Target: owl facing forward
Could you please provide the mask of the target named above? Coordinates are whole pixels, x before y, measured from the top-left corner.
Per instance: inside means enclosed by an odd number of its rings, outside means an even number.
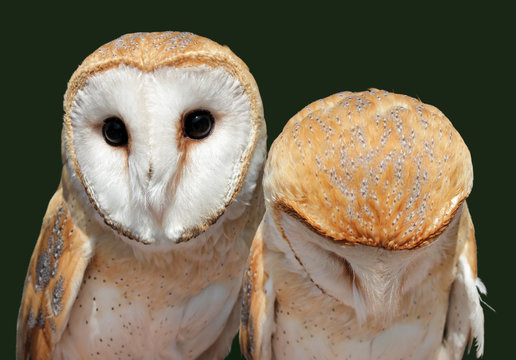
[[[438,360],[461,359],[466,345],[476,339],[478,357],[483,352],[483,314],[477,289],[485,290],[477,275],[476,250],[473,225],[465,200],[471,191],[473,176],[470,154],[462,139],[446,117],[436,108],[409,97],[376,90],[358,93],[340,93],[312,103],[293,117],[271,147],[264,174],[265,214],[253,242],[244,284],[244,300],[240,338],[242,348],[248,359],[403,359]]]
[[[128,34],[101,47],[83,61],[69,82],[64,103],[65,112],[62,145],[63,170],[59,187],[49,204],[27,274],[17,326],[17,355],[19,359],[116,359],[120,358],[159,359],[217,359],[226,356],[238,327],[241,278],[251,239],[263,211],[260,179],[266,151],[266,132],[260,96],[255,81],[244,63],[227,48],[205,38],[188,33],[166,32]]]

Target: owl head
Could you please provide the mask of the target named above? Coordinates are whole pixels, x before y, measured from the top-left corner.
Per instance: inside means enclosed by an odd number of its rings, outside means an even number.
[[[101,47],[85,59],[70,79],[64,101],[63,160],[72,177],[84,191],[85,197],[104,223],[128,241],[143,244],[171,244],[184,242],[200,234],[219,219],[230,204],[253,190],[265,156],[265,126],[261,101],[257,86],[246,65],[227,48],[208,39],[190,33],[161,32],[127,34]]]
[[[435,264],[440,262],[455,247],[463,205],[472,188],[473,172],[470,154],[463,140],[447,118],[437,108],[410,97],[374,89],[359,93],[342,92],[312,103],[291,118],[271,147],[264,174],[264,192],[268,214],[272,215],[276,233],[285,239],[295,259],[321,291],[354,308],[362,323],[368,314],[386,324],[400,306],[402,295],[421,282]]]
[[[269,205],[295,216],[316,233],[340,243],[349,245],[358,244],[390,250],[407,250],[421,247],[430,243],[442,233],[471,191],[473,179],[473,172],[470,153],[461,137],[441,111],[408,96],[374,89],[360,93],[342,92],[310,104],[289,120],[282,133],[273,143],[265,169],[264,190]]]

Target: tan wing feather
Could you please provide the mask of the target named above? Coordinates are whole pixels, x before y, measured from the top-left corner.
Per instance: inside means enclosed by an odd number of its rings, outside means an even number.
[[[246,359],[271,359],[271,339],[274,316],[274,307],[275,297],[272,284],[272,280],[266,272],[264,266],[265,247],[263,243],[263,230],[264,224],[262,222],[254,238],[248,262],[248,268],[244,276],[243,289],[243,296],[241,318],[240,332],[239,337],[241,350]]]
[[[464,203],[464,209],[461,215],[458,234],[458,243],[457,272],[451,289],[442,348],[439,360],[461,359],[467,342],[470,346],[475,338],[477,346],[476,354],[479,358],[483,353],[484,321],[482,308],[480,304],[480,297],[479,292],[485,292],[485,288],[477,276],[477,266],[476,247],[473,223],[466,203]]]
[[[475,232],[474,227],[468,207],[466,202],[464,202],[464,209],[460,219],[459,228],[459,245],[464,247],[461,254],[465,256],[469,265],[471,269],[472,274],[475,279],[477,278],[477,250],[475,236]]]
[[[17,359],[24,359],[29,358],[33,360],[51,358],[54,347],[60,338],[67,324],[70,310],[80,287],[83,275],[91,253],[90,245],[87,237],[80,229],[75,227],[66,203],[63,198],[61,186],[49,202],[38,240],[32,256],[26,278],[17,326]]]

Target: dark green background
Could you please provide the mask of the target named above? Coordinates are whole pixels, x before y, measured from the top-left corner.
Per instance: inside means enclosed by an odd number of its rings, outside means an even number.
[[[191,31],[227,45],[248,64],[259,85],[264,105],[270,144],[290,117],[308,103],[342,90],[358,91],[373,87],[410,95],[441,109],[462,135],[472,154],[475,173],[474,189],[468,201],[476,229],[479,256],[479,273],[490,292],[486,300],[497,312],[485,308],[486,324],[486,359],[508,358],[513,348],[514,303],[513,298],[515,253],[512,206],[514,202],[513,184],[515,115],[513,95],[515,31],[509,9],[491,1],[488,7],[415,2],[404,6],[346,3],[332,4],[316,1],[308,6],[243,2],[226,5],[217,2],[181,4],[170,1],[164,4],[149,2],[112,4],[90,2],[79,3],[2,5],[2,126],[1,130],[3,210],[1,235],[5,251],[1,262],[4,284],[1,358],[14,358],[16,318],[26,270],[48,201],[57,187],[60,176],[60,135],[62,120],[62,100],[68,79],[84,57],[106,42],[128,32],[170,30]],[[231,359],[240,358],[235,346]]]

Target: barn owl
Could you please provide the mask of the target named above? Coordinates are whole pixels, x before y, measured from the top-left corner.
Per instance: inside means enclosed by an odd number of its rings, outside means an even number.
[[[272,146],[266,163],[263,181],[266,211],[253,242],[245,276],[240,342],[247,359],[440,359],[460,359],[467,343],[476,338],[478,357],[483,353],[483,315],[478,290],[486,290],[477,277],[476,250],[473,225],[465,200],[471,191],[473,175],[470,153],[457,131],[438,109],[410,97],[373,89],[365,92],[336,94],[308,105],[290,120]]]
[[[257,86],[246,65],[226,47],[192,33],[165,32],[127,34],[101,47],[85,59],[70,79],[64,101],[65,112],[62,139],[63,170],[59,187],[49,204],[27,274],[17,326],[17,355],[19,359],[221,359],[228,353],[239,323],[241,284],[249,247],[264,210],[261,178],[266,151],[266,132],[261,101]]]

